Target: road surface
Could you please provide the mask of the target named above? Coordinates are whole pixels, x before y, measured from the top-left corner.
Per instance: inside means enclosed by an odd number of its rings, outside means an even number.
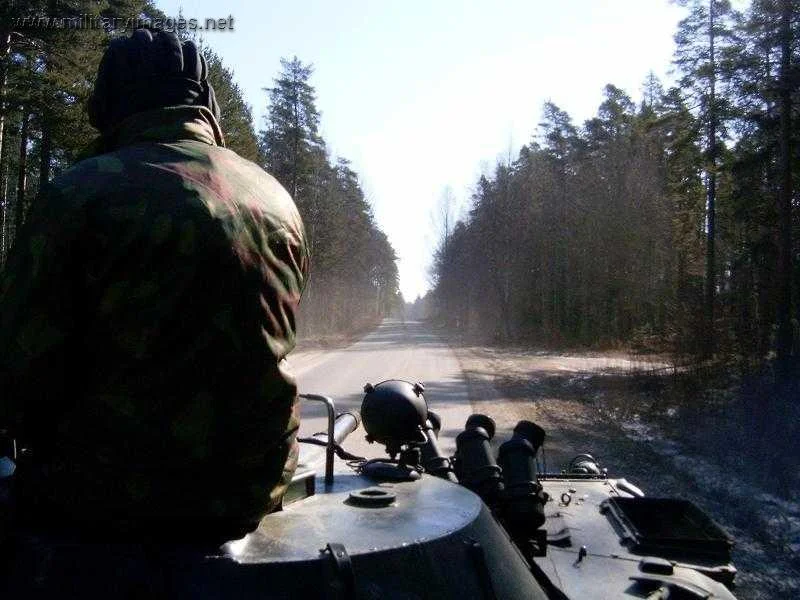
[[[461,430],[471,411],[466,382],[456,356],[445,343],[422,323],[413,321],[385,320],[378,328],[353,345],[343,349],[327,351],[311,351],[289,355],[289,363],[297,379],[300,392],[326,395],[333,398],[339,412],[360,407],[363,396],[363,387],[367,382],[376,384],[387,379],[404,379],[412,382],[421,381],[425,386],[425,395],[429,408],[440,414],[443,423],[439,441],[443,451],[450,456],[455,450],[455,437]],[[301,437],[325,430],[324,409],[314,403],[302,401]],[[365,442],[365,430],[361,427],[345,441],[344,446],[349,452],[372,458],[383,456],[383,447]]]

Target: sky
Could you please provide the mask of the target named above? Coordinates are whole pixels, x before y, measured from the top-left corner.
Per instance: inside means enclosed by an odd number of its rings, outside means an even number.
[[[280,70],[280,58],[295,56],[315,67],[312,79],[321,116],[321,131],[332,157],[349,158],[377,218],[399,257],[400,289],[409,302],[430,288],[429,268],[438,237],[432,217],[446,187],[452,188],[459,214],[465,214],[477,179],[534,138],[544,102],[551,101],[569,113],[577,125],[596,114],[605,84],[612,83],[639,101],[643,81],[651,70],[665,83],[670,81],[675,29],[685,10],[666,0],[402,0],[269,0],[262,2],[239,0],[155,0],[158,7],[168,14],[200,19],[233,17],[232,30],[201,33],[203,38],[231,69],[253,111],[256,130],[261,129],[268,104],[265,91]]]

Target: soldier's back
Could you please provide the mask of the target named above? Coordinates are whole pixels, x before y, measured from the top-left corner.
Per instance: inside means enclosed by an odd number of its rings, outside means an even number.
[[[296,427],[294,379],[282,370],[280,360],[294,347],[294,314],[302,290],[307,258],[302,222],[290,197],[276,181],[257,166],[215,143],[192,107],[164,109],[142,121],[118,149],[83,161],[55,181],[46,202],[63,204],[57,212],[77,224],[69,259],[79,332],[70,342],[70,378],[53,419],[51,458],[44,481],[30,480],[40,499],[79,519],[93,519],[110,508],[130,520],[208,517],[252,519],[263,513],[292,453],[291,433]]]

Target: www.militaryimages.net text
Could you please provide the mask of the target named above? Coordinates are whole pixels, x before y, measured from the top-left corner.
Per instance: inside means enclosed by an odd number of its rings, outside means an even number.
[[[19,29],[65,29],[88,30],[94,29],[117,30],[131,30],[141,28],[157,29],[174,32],[217,31],[234,31],[234,17],[230,15],[226,17],[212,18],[188,18],[182,17],[170,18],[125,18],[107,17],[84,14],[71,17],[60,17],[41,15],[16,17],[12,25]]]

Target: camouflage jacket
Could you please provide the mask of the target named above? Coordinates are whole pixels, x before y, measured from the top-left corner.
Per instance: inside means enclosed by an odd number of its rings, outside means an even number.
[[[124,515],[130,520],[220,517],[252,523],[278,502],[296,465],[298,419],[295,382],[282,360],[295,345],[295,316],[307,273],[308,255],[302,221],[291,198],[278,182],[257,166],[224,148],[218,123],[207,109],[183,106],[135,114],[121,124],[112,137],[103,140],[106,151],[78,163],[46,187],[35,202],[0,280],[0,418],[32,451],[18,471],[23,502],[82,521]]]

